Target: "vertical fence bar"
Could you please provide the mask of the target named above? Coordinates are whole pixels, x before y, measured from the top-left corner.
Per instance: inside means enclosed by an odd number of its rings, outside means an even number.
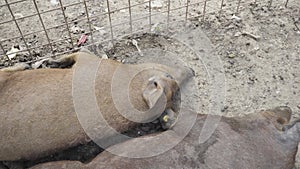
[[[190,0],[187,0],[186,3],[186,7],[185,20],[185,25],[187,22],[188,16],[189,4]]]
[[[31,51],[30,50],[23,34],[19,26],[19,25],[16,20],[11,8],[10,7],[9,2],[8,4],[8,0],[5,0],[5,2],[13,19],[13,21],[14,21],[19,32],[21,36],[26,48],[27,48],[27,50],[31,56]]]
[[[167,9],[168,7],[167,12],[167,30],[169,30],[170,14],[170,0],[168,0],[168,5]]]
[[[204,3],[203,12],[203,16],[202,20],[203,22],[205,18],[206,10],[207,0],[205,0]]]
[[[289,0],[286,0],[285,7],[289,6],[288,5]]]
[[[9,60],[9,59],[2,44],[0,41],[0,47],[2,50],[5,57]]]
[[[238,0],[238,2],[236,12],[237,14],[239,12],[240,4],[241,4],[241,0]]]
[[[33,0],[35,8],[38,14],[39,19],[42,25],[42,27],[45,33],[48,43],[49,46],[51,50],[51,51],[53,55],[54,51],[49,37],[47,32],[43,21],[41,15],[37,6],[36,0]]]
[[[69,26],[66,15],[65,14],[64,8],[61,0],[59,0],[60,5],[64,19],[64,21],[65,21],[68,33],[69,36],[71,41],[72,47],[74,50],[74,44],[71,34]]]
[[[131,4],[131,0],[128,0],[129,8],[129,17],[130,21],[129,19],[130,25],[130,31],[132,35],[133,32],[132,21],[132,17]]]
[[[149,0],[149,25],[150,31],[151,33],[152,24],[151,15],[152,17],[151,10],[151,0]]]
[[[94,42],[93,37],[93,29],[92,28],[90,19],[88,10],[86,0],[83,0],[83,3],[84,5],[87,18],[87,20],[89,27],[91,35],[91,39],[92,43]]]
[[[108,13],[110,28],[111,34],[111,38],[112,44],[114,39],[113,34],[113,30],[111,17],[111,13],[110,9],[109,0],[107,0],[107,2]]]
[[[220,11],[222,11],[224,3],[224,0],[221,1]]]
[[[222,0],[221,3],[219,14],[219,18],[221,15],[223,9],[224,1],[225,0]]]

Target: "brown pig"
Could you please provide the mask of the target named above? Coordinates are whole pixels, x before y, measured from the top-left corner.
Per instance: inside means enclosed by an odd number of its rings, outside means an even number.
[[[119,62],[107,59],[101,59],[87,52],[80,52],[65,56],[58,60],[49,60],[49,64],[58,64],[68,68],[60,69],[40,69],[19,71],[27,66],[20,66],[13,68],[7,68],[0,71],[0,156],[0,161],[9,160],[29,160],[38,158],[79,144],[88,142],[95,137],[100,140],[106,140],[114,137],[116,132],[111,132],[112,128],[118,132],[126,131],[140,122],[148,121],[154,118],[164,111],[164,109],[154,109],[156,104],[164,97],[166,105],[171,101],[173,92],[175,92],[180,84],[193,75],[192,70],[185,68],[174,68],[158,64],[150,64],[126,65]],[[130,109],[135,109],[142,112],[137,121],[129,120],[126,115]],[[128,104],[123,104],[122,99],[128,97]],[[149,88],[145,90],[150,85],[152,90],[149,94]],[[147,101],[153,103],[149,108]],[[109,142],[105,142],[107,146],[114,143]],[[102,121],[98,120],[102,114]],[[155,111],[149,112],[146,111],[151,109]]]

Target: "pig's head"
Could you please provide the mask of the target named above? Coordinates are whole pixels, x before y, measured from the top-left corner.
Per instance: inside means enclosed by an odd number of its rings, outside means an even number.
[[[160,76],[154,76],[148,79],[148,83],[146,87],[143,91],[143,97],[149,108],[150,109],[154,107],[156,105],[161,104],[162,100],[162,99],[166,99],[163,106],[165,106],[165,110],[162,114],[160,118],[161,123],[163,127],[163,128],[167,129],[172,127],[175,124],[177,117],[179,109],[180,101],[180,87],[182,87],[190,78],[194,76],[194,73],[192,69],[182,68],[181,69],[177,69],[177,71],[176,72],[172,72],[173,76],[168,73],[166,73]]]

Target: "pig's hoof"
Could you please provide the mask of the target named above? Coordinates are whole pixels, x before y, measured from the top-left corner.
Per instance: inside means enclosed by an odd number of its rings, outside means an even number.
[[[49,59],[47,62],[47,66],[53,68],[67,68],[72,67],[72,66],[75,62],[75,57],[76,55],[74,54],[70,54],[72,55],[67,55],[60,57],[62,58],[56,59]]]

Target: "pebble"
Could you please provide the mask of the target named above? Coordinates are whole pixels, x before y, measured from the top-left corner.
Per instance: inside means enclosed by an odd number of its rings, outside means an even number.
[[[237,32],[233,35],[236,37],[238,37],[242,35],[242,33],[241,32]]]
[[[230,58],[235,58],[237,56],[233,53],[231,53],[227,56]]]
[[[236,62],[233,60],[228,60],[228,62],[232,65]]]

